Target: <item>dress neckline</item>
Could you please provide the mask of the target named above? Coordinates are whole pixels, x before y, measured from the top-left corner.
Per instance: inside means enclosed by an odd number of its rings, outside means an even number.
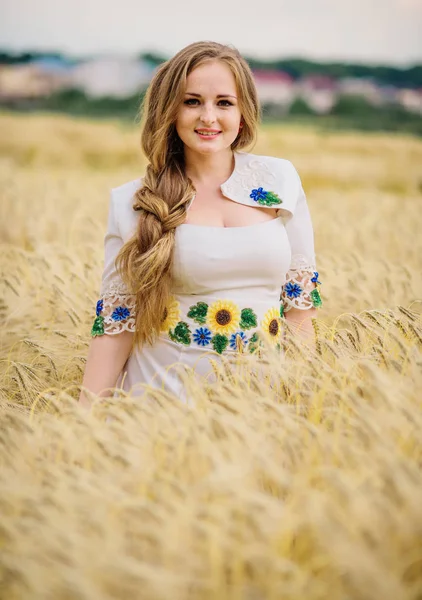
[[[226,229],[230,230],[237,229],[250,229],[256,227],[258,227],[273,221],[277,221],[283,217],[280,215],[271,219],[253,224],[244,226],[233,226],[229,227],[221,226],[212,226],[184,223],[178,226],[177,229],[181,227],[189,227],[201,229],[209,229],[213,230],[218,229]],[[224,188],[234,177],[237,170],[239,166],[239,154],[245,154],[237,151],[233,151],[234,163],[234,167],[229,177],[220,187],[220,188],[224,196]],[[192,198],[187,207],[187,212],[188,212],[195,199],[196,195],[195,193]]]
[[[219,186],[221,191],[224,196],[224,187],[231,182],[237,170],[238,166],[239,159],[238,158],[239,152],[235,151],[233,151],[234,166],[232,171],[228,179]],[[192,205],[196,197],[196,192],[192,197],[187,206],[187,212],[188,212]]]
[[[212,226],[195,224],[185,223],[181,224],[175,228],[176,230],[182,227],[194,228],[204,230],[206,229],[211,230],[224,230],[245,229],[249,229],[258,227],[281,220],[283,217],[278,215],[277,217],[260,222],[249,225],[241,226],[232,226],[228,227],[222,226]]]

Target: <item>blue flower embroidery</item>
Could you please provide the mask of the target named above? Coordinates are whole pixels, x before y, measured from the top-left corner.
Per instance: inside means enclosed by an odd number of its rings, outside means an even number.
[[[269,192],[265,191],[262,187],[257,188],[259,189],[253,189],[249,197],[258,202],[260,200],[264,200]]]
[[[239,332],[233,333],[230,337],[230,347],[235,350],[237,349],[236,340],[236,339],[238,335],[245,346],[248,342],[248,341],[247,337],[244,332],[240,331]]]
[[[118,306],[113,312],[111,316],[113,320],[117,321],[121,321],[125,319],[130,316],[130,312],[128,308],[122,306]]]
[[[97,301],[96,308],[96,315],[99,316],[103,309],[103,300],[101,299]]]
[[[282,199],[274,192],[265,190],[261,187],[258,188],[251,191],[250,197],[259,204],[265,206],[270,207],[274,205],[278,205],[282,203]]]
[[[314,277],[311,278],[311,282],[318,284],[321,284],[320,280],[319,282],[318,280],[319,274],[318,272],[314,272]]]
[[[211,340],[212,336],[212,335],[211,331],[207,328],[201,327],[197,329],[196,329],[194,333],[193,334],[193,340],[199,345],[204,346],[209,344]]]
[[[299,297],[302,291],[302,289],[300,285],[296,283],[294,283],[288,282],[285,286],[284,288],[285,292],[289,298],[295,298]]]

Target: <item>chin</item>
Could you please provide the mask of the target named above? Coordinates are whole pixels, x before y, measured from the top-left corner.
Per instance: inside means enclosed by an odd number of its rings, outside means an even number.
[[[225,151],[232,148],[231,147],[234,140],[231,142],[223,141],[225,142],[220,141],[220,143],[216,144],[211,143],[206,141],[198,143],[196,139],[195,142],[197,143],[188,143],[184,145],[192,151],[197,152],[201,154],[211,154]]]

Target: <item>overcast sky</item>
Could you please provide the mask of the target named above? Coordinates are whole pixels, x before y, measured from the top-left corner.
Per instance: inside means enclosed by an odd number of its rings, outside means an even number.
[[[64,51],[76,56],[88,54],[109,53],[133,54],[146,50],[155,50],[170,55],[191,42],[206,39],[232,44],[245,54],[268,58],[299,56],[319,60],[339,60],[406,65],[422,61],[422,0],[0,0],[0,47],[16,51],[33,49]]]

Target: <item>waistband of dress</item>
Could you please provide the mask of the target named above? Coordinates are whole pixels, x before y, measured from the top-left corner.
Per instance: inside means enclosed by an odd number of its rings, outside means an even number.
[[[252,353],[262,346],[264,336],[269,343],[275,346],[279,345],[284,315],[283,302],[255,302],[251,304],[244,302],[239,303],[227,298],[211,300],[207,297],[195,297],[195,303],[190,296],[190,304],[185,302],[186,297],[172,296],[165,313],[161,329],[163,335],[172,341],[186,347],[195,347],[202,350],[213,350],[219,354],[234,352],[248,352]]]

